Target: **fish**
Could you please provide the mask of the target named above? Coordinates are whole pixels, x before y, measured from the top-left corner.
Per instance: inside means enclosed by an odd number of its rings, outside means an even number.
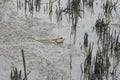
[[[35,40],[43,43],[55,43],[59,44],[64,42],[65,39],[62,37],[53,39],[39,40]]]

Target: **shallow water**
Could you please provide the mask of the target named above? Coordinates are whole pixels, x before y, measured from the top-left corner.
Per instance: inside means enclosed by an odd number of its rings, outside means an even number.
[[[90,80],[92,75],[93,77],[94,75],[95,57],[97,52],[98,46],[102,46],[97,44],[99,36],[98,37],[95,29],[95,25],[96,21],[98,18],[99,14],[104,16],[103,10],[101,7],[102,0],[95,0],[93,3],[93,9],[92,7],[91,9],[89,5],[84,6],[84,15],[81,11],[81,18],[78,18],[78,22],[76,27],[76,31],[72,33],[71,22],[67,22],[66,15],[68,19],[69,14],[65,15],[64,11],[62,14],[62,21],[58,23],[57,24],[55,12],[56,8],[56,5],[58,5],[57,1],[53,4],[53,8],[52,19],[49,18],[51,17],[47,14],[47,10],[45,14],[44,12],[44,8],[45,4],[41,5],[41,9],[40,12],[38,12],[32,11],[35,13],[31,14],[28,9],[25,15],[24,4],[22,9],[22,6],[21,9],[17,8],[16,0],[11,0],[13,1],[4,2],[2,6],[0,6],[0,62],[1,60],[0,69],[0,74],[1,80],[9,80],[10,78],[10,72],[14,66],[23,71],[22,58],[21,53],[21,49],[23,49],[25,53],[26,63],[28,72],[31,71],[31,72],[28,76],[28,80],[40,80],[38,79],[45,80]],[[102,76],[99,77],[103,80],[109,80],[120,79],[119,75],[120,73],[119,66],[119,55],[118,58],[114,56],[108,56],[111,65],[108,69],[108,73],[107,77],[105,72]],[[86,73],[84,72],[84,68],[90,65],[84,65],[86,57],[88,56],[88,47],[84,49],[83,41],[84,43],[84,36],[85,32],[88,33],[88,43],[93,42],[94,42],[94,47],[92,52],[91,67],[90,66],[91,73]],[[118,33],[120,28],[119,21],[120,21],[119,14],[120,16],[119,4],[120,2],[118,2],[117,12],[117,16],[113,10],[112,13],[112,18],[110,18],[111,22],[110,22],[109,26],[111,29],[117,30],[117,34]],[[58,38],[61,37],[65,38],[65,40],[63,44],[47,44],[41,43],[35,40],[51,39]],[[61,7],[65,8],[66,6],[67,0],[61,0]],[[117,69],[117,72],[111,76],[111,74],[113,70],[113,68]],[[41,3],[45,3],[50,2],[47,0],[44,2],[43,0],[42,1]],[[113,24],[117,24],[117,27],[115,26]],[[97,80],[99,79],[95,78],[93,78]]]

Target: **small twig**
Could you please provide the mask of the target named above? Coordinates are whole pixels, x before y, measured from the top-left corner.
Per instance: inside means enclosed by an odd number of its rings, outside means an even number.
[[[29,75],[31,71],[29,71],[26,76],[28,76]],[[23,80],[26,80],[26,77],[24,77]]]
[[[24,54],[23,48],[21,51],[22,51],[22,55],[23,61],[24,70],[24,74],[25,78],[23,79],[27,80],[27,75],[26,70],[26,66]]]

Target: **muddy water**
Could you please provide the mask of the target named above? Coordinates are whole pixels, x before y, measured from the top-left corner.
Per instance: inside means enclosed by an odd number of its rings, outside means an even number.
[[[31,72],[28,76],[28,80],[40,80],[38,79],[45,80],[87,80],[92,79],[88,77],[95,75],[93,70],[91,68],[91,74],[89,73],[85,74],[84,71],[84,65],[86,57],[88,54],[88,48],[84,48],[83,44],[84,40],[84,36],[85,32],[88,33],[88,43],[93,42],[94,42],[94,47],[92,53],[92,66],[94,66],[94,58],[96,55],[97,50],[99,45],[97,45],[98,38],[99,38],[96,33],[95,27],[96,19],[97,21],[99,15],[104,15],[104,13],[101,5],[102,1],[100,0],[95,0],[93,3],[93,7],[91,8],[90,6],[86,5],[84,8],[84,14],[82,11],[81,16],[83,17],[79,18],[76,29],[76,31],[72,33],[71,22],[68,22],[65,13],[63,13],[63,18],[61,22],[57,23],[55,14],[56,6],[58,2],[53,3],[53,8],[52,19],[49,18],[51,17],[47,14],[47,10],[45,14],[44,11],[44,7],[45,7],[44,3],[48,3],[50,1],[44,1],[42,0],[41,3],[42,3],[40,12],[38,12],[32,11],[35,13],[31,14],[28,9],[25,15],[25,10],[21,6],[21,9],[17,8],[16,0],[11,0],[13,1],[4,2],[2,6],[0,6],[0,62],[1,60],[0,69],[0,76],[1,80],[9,80],[10,78],[10,72],[11,70],[14,66],[18,68],[23,70],[21,53],[21,49],[25,50],[26,63],[28,72],[31,71]],[[120,79],[119,76],[120,72],[119,67],[119,61],[120,60],[115,57],[110,57],[110,62],[111,64],[107,77],[104,75],[99,79],[105,80],[109,80]],[[115,30],[119,31],[119,19],[120,21],[119,14],[119,4],[120,2],[118,2],[117,6],[117,16],[114,11],[112,12],[113,16],[111,19],[110,28]],[[58,38],[61,37],[65,38],[65,40],[63,44],[49,44],[41,43],[35,40],[51,39]],[[67,0],[61,0],[61,5],[64,9],[66,6]],[[113,70],[113,68],[117,68],[117,72],[113,75],[111,77],[111,74]],[[93,79],[97,80],[97,77]],[[117,62],[117,66],[115,66],[116,64]]]

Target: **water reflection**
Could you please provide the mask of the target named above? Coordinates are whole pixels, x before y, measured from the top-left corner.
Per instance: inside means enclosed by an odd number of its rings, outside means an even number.
[[[113,9],[116,13],[116,7],[118,6],[116,6],[118,2],[118,0],[115,1],[115,2],[112,0],[105,0],[107,1],[103,3],[103,10],[105,14],[106,17],[111,17],[112,15],[112,14]]]
[[[94,12],[94,8],[93,10],[94,5],[92,4],[94,4],[94,0],[83,0],[83,11],[85,6],[87,9],[88,10],[93,14]]]
[[[113,65],[115,69],[116,64],[111,64],[110,59],[115,59],[118,61],[117,57],[115,58],[116,51],[114,50],[116,47],[116,43],[118,43],[119,32],[117,35],[115,30],[115,33],[111,32],[113,33],[109,33],[112,31],[111,30],[108,26],[109,26],[109,22],[105,23],[105,21],[102,17],[102,19],[98,19],[96,22],[96,33],[98,34],[99,38],[98,42],[99,42],[101,43],[97,45],[100,46],[101,44],[101,48],[99,49],[98,50],[96,56],[95,70],[95,74],[99,74],[98,75],[102,77],[100,77],[101,79],[104,75],[105,76],[105,80],[108,79],[109,75],[110,74],[111,74],[109,71],[110,66]],[[114,70],[113,68],[113,72],[114,74]],[[110,57],[111,55],[111,58]],[[116,75],[116,72],[115,73]]]
[[[109,26],[109,25],[111,21],[112,13],[113,9],[116,13],[116,5],[118,2],[118,0],[114,2],[111,0],[100,0],[98,4],[99,4],[103,7],[101,8],[103,12],[100,12],[101,15],[95,16],[96,20],[97,19],[95,24],[94,24],[96,32],[96,33],[92,32],[94,33],[92,34],[97,34],[98,39],[97,43],[93,42],[93,43],[89,41],[88,34],[91,34],[91,32],[88,32],[84,31],[83,38],[83,45],[86,49],[85,53],[88,53],[85,56],[86,59],[84,61],[83,67],[81,67],[81,80],[103,80],[103,79],[107,80],[111,79],[111,76],[109,75],[112,75],[112,79],[114,80],[117,73],[117,69],[119,62],[119,56],[120,58],[119,51],[120,47],[119,36],[120,33],[116,33],[116,31],[111,29]],[[67,21],[71,26],[70,38],[71,42],[70,44],[76,45],[77,43],[78,35],[80,35],[82,33],[78,31],[78,26],[80,25],[80,29],[82,26],[79,24],[81,20],[85,18],[83,17],[86,12],[90,13],[91,12],[93,14],[95,10],[93,9],[97,6],[94,5],[95,1],[96,0],[68,0],[66,4],[66,6],[62,6],[61,1],[62,0],[53,0],[55,1],[49,0],[49,2],[47,3],[41,3],[41,0],[34,0],[36,1],[30,0],[17,0],[17,6],[20,10],[24,5],[25,13],[26,15],[27,13],[27,9],[33,16],[34,10],[34,8],[36,12],[40,12],[42,10],[40,10],[42,6],[41,5],[45,6],[44,7],[44,12],[48,12],[48,14],[51,20],[52,20],[52,16],[56,15],[56,19],[58,23],[65,19],[63,16],[66,16]],[[72,72],[72,67],[76,65],[72,65],[73,61],[73,57],[71,54],[69,57],[70,61],[69,63],[70,73],[71,76]],[[96,49],[96,53],[95,50],[93,53],[93,49]],[[94,45],[98,45],[96,47],[92,46]],[[90,12],[89,12],[86,10],[90,10]],[[86,24],[88,23],[86,19]],[[112,68],[112,71],[109,70]],[[82,50],[84,51],[83,47]],[[55,7],[53,6],[56,5]],[[55,14],[54,12],[55,10]],[[83,68],[84,66],[84,70]],[[103,13],[105,14],[102,14]]]

